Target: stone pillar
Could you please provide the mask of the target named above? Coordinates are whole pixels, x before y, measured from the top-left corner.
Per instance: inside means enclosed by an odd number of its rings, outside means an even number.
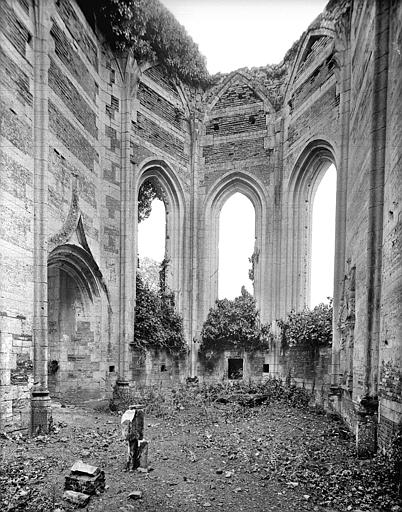
[[[364,376],[362,397],[367,398],[372,398],[378,395],[378,371],[381,301],[383,233],[384,188],[386,141],[387,98],[389,39],[389,3],[377,0],[376,5],[374,50],[373,55],[374,64],[373,75],[372,113],[371,130],[371,157],[369,173],[368,229],[367,238],[367,271],[366,288],[367,292],[365,336],[365,343],[363,359]]]
[[[121,110],[121,161],[120,194],[121,201],[120,216],[120,321],[119,344],[119,375],[117,383],[117,393],[120,398],[124,397],[128,398],[130,377],[129,370],[130,363],[129,359],[130,349],[130,344],[133,340],[134,334],[136,266],[137,258],[135,247],[135,227],[137,223],[137,213],[134,207],[136,203],[133,198],[134,182],[134,174],[130,156],[131,125],[133,106],[138,78],[138,66],[132,57],[128,55],[125,65],[124,80],[122,89]]]
[[[189,325],[190,361],[190,376],[193,377],[197,375],[198,349],[199,345],[193,341],[198,338],[197,325],[198,327],[198,281],[199,277],[198,270],[198,239],[197,235],[198,229],[198,192],[199,188],[198,167],[199,137],[200,126],[197,117],[197,107],[193,105],[194,111],[190,113],[191,159],[191,187],[190,210],[190,230],[189,237],[190,243],[189,274],[186,276],[189,281],[188,292],[187,296],[190,304],[189,313]]]
[[[48,196],[47,192],[48,154],[48,71],[49,65],[48,46],[51,23],[51,12],[53,5],[52,0],[35,0],[34,5],[35,24],[34,47],[34,97],[33,120],[34,172],[34,252],[33,261],[34,283],[33,326],[34,354],[34,383],[31,400],[31,433],[47,432],[51,423],[51,410],[47,376],[48,356],[47,281],[47,212]]]
[[[347,215],[347,182],[349,159],[349,147],[350,133],[349,133],[351,72],[350,51],[350,29],[351,15],[347,11],[338,22],[336,27],[335,50],[335,59],[337,64],[335,73],[337,81],[337,91],[340,97],[340,125],[342,129],[339,159],[337,163],[337,186],[336,207],[335,240],[334,275],[333,320],[333,334],[331,380],[331,388],[339,387],[340,363],[340,337],[338,329],[338,323],[345,270],[346,219]]]
[[[364,457],[374,454],[377,448],[378,378],[382,273],[384,189],[386,138],[387,101],[390,4],[381,0],[377,0],[374,24],[375,34],[373,57],[373,83],[371,133],[371,147],[369,177],[368,228],[367,238],[366,319],[364,327],[365,343],[363,349],[363,384],[362,395],[357,412],[358,419],[356,433],[357,450],[360,457]]]

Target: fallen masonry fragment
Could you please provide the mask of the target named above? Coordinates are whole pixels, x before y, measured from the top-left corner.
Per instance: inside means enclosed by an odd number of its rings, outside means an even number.
[[[89,501],[90,497],[91,496],[84,493],[83,493],[70,490],[66,490],[63,495],[63,498],[67,501],[77,506],[78,507],[83,507],[87,505]]]
[[[90,496],[98,494],[104,491],[105,487],[105,472],[98,467],[87,464],[79,460],[75,462],[70,471],[70,474],[65,479],[65,490],[63,498],[79,506],[85,506],[89,500]]]

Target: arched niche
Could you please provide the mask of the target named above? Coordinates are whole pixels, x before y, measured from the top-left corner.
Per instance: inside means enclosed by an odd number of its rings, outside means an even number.
[[[218,297],[219,241],[219,218],[222,207],[231,196],[237,192],[241,193],[251,201],[255,212],[255,254],[257,254],[254,277],[254,296],[263,318],[264,312],[265,292],[267,284],[263,282],[264,270],[266,266],[267,254],[267,198],[262,184],[254,177],[244,172],[230,172],[219,180],[209,193],[203,206],[203,224],[204,228],[202,244],[203,254],[202,260],[203,276],[202,280],[203,294],[202,306],[203,311],[201,321],[205,320],[208,311]]]
[[[141,164],[136,185],[134,192],[136,213],[138,210],[138,195],[141,185],[147,180],[151,178],[157,179],[161,186],[164,192],[164,199],[166,214],[166,231],[165,260],[167,261],[166,274],[166,284],[170,290],[174,292],[177,306],[180,312],[183,307],[183,296],[185,273],[183,262],[183,257],[185,250],[185,203],[183,190],[178,178],[171,167],[167,163],[163,161],[153,159]]]
[[[107,355],[106,350],[109,340],[109,316],[110,311],[106,288],[99,269],[89,252],[81,247],[73,244],[66,243],[55,248],[48,256],[48,359],[49,363],[48,370],[49,391],[52,397],[69,400],[73,402],[103,397],[109,390],[105,388],[109,371],[106,364]]]
[[[314,198],[318,187],[325,173],[332,164],[337,168],[334,150],[328,142],[323,140],[318,140],[310,143],[302,152],[294,168],[289,180],[288,213],[289,228],[288,233],[288,253],[289,259],[286,273],[287,283],[287,310],[295,309],[299,310],[310,304],[311,266],[312,226],[312,217]]]

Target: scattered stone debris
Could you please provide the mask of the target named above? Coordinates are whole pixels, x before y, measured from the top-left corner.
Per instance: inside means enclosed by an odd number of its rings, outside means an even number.
[[[345,434],[344,425],[337,419],[305,409],[289,407],[282,403],[241,409],[231,403],[223,406],[211,401],[201,408],[196,396],[191,395],[191,401],[184,396],[185,410],[166,417],[150,431],[154,472],[149,465],[147,473],[122,473],[122,465],[127,449],[121,438],[121,416],[112,419],[110,414],[93,415],[93,411],[80,409],[60,409],[54,414],[60,432],[46,436],[46,442],[15,434],[0,438],[0,512],[70,512],[80,507],[79,496],[69,493],[63,496],[64,480],[70,469],[87,469],[91,463],[95,469],[85,476],[92,480],[98,466],[106,472],[109,489],[99,497],[92,497],[86,505],[91,512],[146,510],[194,512],[208,508],[215,511],[270,512],[402,512],[395,489],[387,479],[387,460],[381,456],[363,461],[357,460],[354,437]],[[85,449],[91,453],[89,459],[81,459]],[[67,437],[68,443],[60,443],[60,437]],[[90,496],[83,492],[82,503]],[[150,423],[156,424],[155,418],[150,415]],[[57,422],[58,416],[68,423]],[[77,488],[66,491],[82,492]],[[194,455],[198,463],[192,462]]]
[[[142,499],[143,495],[142,491],[138,490],[134,491],[132,491],[128,496],[129,499],[137,500]]]

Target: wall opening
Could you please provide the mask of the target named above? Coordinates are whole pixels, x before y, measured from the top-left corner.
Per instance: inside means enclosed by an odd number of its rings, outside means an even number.
[[[101,337],[101,310],[99,298],[93,295],[91,287],[86,275],[71,261],[63,259],[49,262],[48,271],[48,332],[49,352],[48,379],[49,391],[52,397],[65,399],[72,401],[94,398],[98,398],[102,390],[103,359]]]
[[[219,241],[218,294],[219,298],[225,298],[232,299],[240,295],[242,286],[245,286],[248,291],[253,294],[253,283],[250,277],[249,272],[252,266],[251,260],[255,249],[255,213],[253,205],[249,199],[243,194],[237,192],[230,197],[224,204],[220,213],[219,220]]]
[[[312,199],[311,232],[311,263],[310,286],[310,306],[313,307],[322,302],[326,303],[328,297],[333,297],[334,268],[335,240],[335,220],[336,198],[336,168],[332,163],[327,170],[318,177],[315,192]]]
[[[144,181],[139,190],[139,213],[138,236],[138,271],[143,280],[152,290],[157,291],[161,284],[161,279],[164,280],[164,268],[167,264],[166,257],[166,210],[163,198],[163,191],[157,178],[151,178]]]
[[[243,378],[243,359],[241,358],[238,358],[234,359],[228,359],[228,378],[231,380],[239,380]]]

